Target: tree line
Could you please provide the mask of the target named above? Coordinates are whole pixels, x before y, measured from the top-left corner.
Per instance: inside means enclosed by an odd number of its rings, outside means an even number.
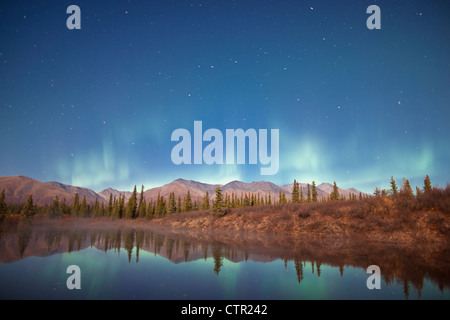
[[[34,204],[31,194],[23,206],[15,205],[8,206],[5,202],[5,189],[0,195],[0,222],[4,221],[9,215],[19,214],[22,220],[28,220],[37,214],[45,215],[50,218],[56,218],[65,216],[78,217],[107,217],[113,219],[128,219],[143,218],[150,219],[172,214],[202,210],[210,210],[212,214],[219,216],[226,214],[230,209],[244,207],[279,205],[290,203],[301,203],[356,200],[361,200],[369,196],[360,192],[358,196],[351,193],[346,197],[340,194],[336,181],[333,185],[333,191],[326,197],[319,197],[315,181],[306,185],[306,195],[298,182],[294,179],[291,198],[287,198],[285,192],[280,190],[277,197],[273,197],[270,191],[267,195],[248,193],[243,193],[239,195],[234,192],[228,193],[223,193],[219,185],[215,190],[215,196],[212,200],[207,190],[203,198],[198,197],[193,200],[189,189],[183,199],[179,194],[177,198],[174,192],[170,193],[167,201],[159,192],[156,199],[151,199],[148,203],[144,196],[144,186],[141,187],[141,191],[138,197],[136,185],[127,202],[124,194],[117,197],[110,194],[108,202],[100,201],[96,198],[94,204],[89,204],[85,196],[81,200],[77,192],[71,204],[67,204],[65,199],[60,200],[56,195],[51,204],[39,207]],[[374,197],[394,196],[400,194],[409,197],[415,196],[408,179],[403,179],[403,183],[399,190],[393,176],[391,178],[389,190],[375,188]],[[419,195],[432,189],[430,178],[427,174],[424,180],[423,190],[416,186],[416,194]]]

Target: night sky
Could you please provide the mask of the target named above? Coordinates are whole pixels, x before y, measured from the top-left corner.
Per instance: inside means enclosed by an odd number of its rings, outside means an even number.
[[[402,177],[410,179],[411,184],[422,186],[425,175],[429,173],[433,185],[444,187],[450,180],[450,107],[450,3],[446,1],[377,1],[373,0],[307,1],[230,0],[198,1],[149,0],[145,1],[14,1],[0,2],[0,176],[25,175],[41,181],[55,181],[91,188],[98,192],[107,187],[130,190],[135,184],[150,188],[181,178],[210,183],[226,183],[236,179],[246,182],[265,180],[280,184],[292,183],[294,178],[302,182],[336,182],[342,188],[354,187],[372,194],[375,187],[388,188],[391,175],[401,184]],[[192,133],[195,119],[203,122],[203,129],[216,128],[225,133],[225,129],[280,129],[280,167],[277,175],[265,176],[260,175],[261,165],[176,165],[171,162],[172,131],[183,127]],[[73,3],[81,8],[81,30],[68,30],[66,8]],[[368,30],[366,8],[374,3],[381,8],[381,30]]]

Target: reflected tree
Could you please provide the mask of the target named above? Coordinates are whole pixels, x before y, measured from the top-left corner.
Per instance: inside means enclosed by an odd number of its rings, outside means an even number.
[[[303,279],[303,263],[297,259],[295,259],[294,261],[297,277],[299,285]]]
[[[110,238],[111,230],[107,230],[104,234],[104,252],[106,253],[109,248],[110,244]]]
[[[160,251],[162,246],[163,246],[165,238],[165,235],[161,234],[154,234],[154,238],[155,254],[159,254]]]
[[[208,246],[206,244],[202,244],[202,248],[204,257],[205,262],[206,261],[208,256]]]
[[[213,268],[214,273],[218,276],[222,266],[223,266],[223,258],[221,254],[221,250],[219,246],[217,245],[213,245],[212,248],[212,256],[214,260],[214,270]]]
[[[68,251],[70,254],[73,250],[73,247],[75,239],[75,235],[73,231],[72,230],[68,232]]]
[[[166,240],[166,253],[169,260],[172,258],[173,250],[175,242],[176,241],[167,237]]]
[[[403,285],[403,292],[406,300],[410,299],[409,298],[410,288],[409,281],[405,278],[401,280]]]
[[[17,242],[20,256],[23,258],[25,250],[28,245],[31,238],[32,234],[31,226],[28,224],[21,224],[18,229],[17,232]]]
[[[143,230],[137,230],[136,233],[136,263],[139,262],[139,249],[143,247],[145,235]]]
[[[188,260],[188,258],[190,250],[190,243],[186,241],[183,241],[183,250],[185,261],[186,263]]]
[[[31,221],[32,217],[36,214],[36,207],[33,203],[33,199],[31,194],[30,194],[27,200],[20,213],[20,223],[24,224],[28,224],[32,222]]]
[[[44,234],[44,238],[46,242],[48,251],[49,252],[56,243],[57,242],[58,234],[60,239],[61,235],[61,231],[56,229],[57,228],[49,228],[45,230]]]
[[[134,233],[135,233],[133,229],[129,229],[124,231],[124,246],[128,254],[128,260],[130,263],[134,244]]]

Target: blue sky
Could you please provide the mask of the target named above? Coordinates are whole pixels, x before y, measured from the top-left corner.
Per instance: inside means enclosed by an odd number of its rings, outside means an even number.
[[[151,188],[182,178],[211,183],[226,183],[235,179],[247,182],[266,180],[279,184],[291,183],[295,179],[305,182],[337,182],[342,188],[355,187],[371,193],[375,187],[388,187],[391,175],[400,183],[403,177],[422,187],[424,175],[429,174],[434,185],[445,186],[450,180],[449,120],[450,76],[450,4],[446,1],[178,1],[78,1],[2,1],[0,5],[0,147],[0,176],[25,175],[43,181],[56,181],[101,190],[107,187],[130,189],[136,184]],[[173,165],[170,152],[176,143],[171,141],[171,133],[178,128],[186,128],[192,133],[195,120],[202,121],[204,129],[277,129],[280,135],[279,172],[274,176],[261,176],[260,165]],[[368,30],[366,8],[374,3],[381,8],[381,30]],[[81,30],[68,30],[66,9],[73,3],[81,8]]]

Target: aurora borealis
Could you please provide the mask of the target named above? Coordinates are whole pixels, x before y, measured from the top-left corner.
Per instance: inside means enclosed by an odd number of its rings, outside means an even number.
[[[446,1],[202,1],[63,1],[2,1],[0,5],[0,142],[2,153],[0,160],[0,176],[25,175],[43,181],[55,181],[91,188],[98,192],[107,187],[130,190],[135,184],[150,188],[181,178],[210,183],[226,183],[236,179],[247,182],[265,180],[286,185],[296,179],[302,182],[336,182],[343,188],[355,187],[370,194],[376,186],[386,188],[392,175],[400,182],[403,177],[410,179],[412,185],[422,186],[425,175],[429,174],[433,184],[443,187],[450,181],[449,111],[450,91],[450,4]],[[261,176],[259,165],[174,165],[171,160],[171,133],[178,128],[193,130],[193,121],[202,121],[205,128],[230,129],[279,129],[279,172],[272,176]],[[68,30],[66,8],[73,3],[81,8],[81,30]],[[374,3],[381,8],[381,30],[368,30],[366,8]]]

